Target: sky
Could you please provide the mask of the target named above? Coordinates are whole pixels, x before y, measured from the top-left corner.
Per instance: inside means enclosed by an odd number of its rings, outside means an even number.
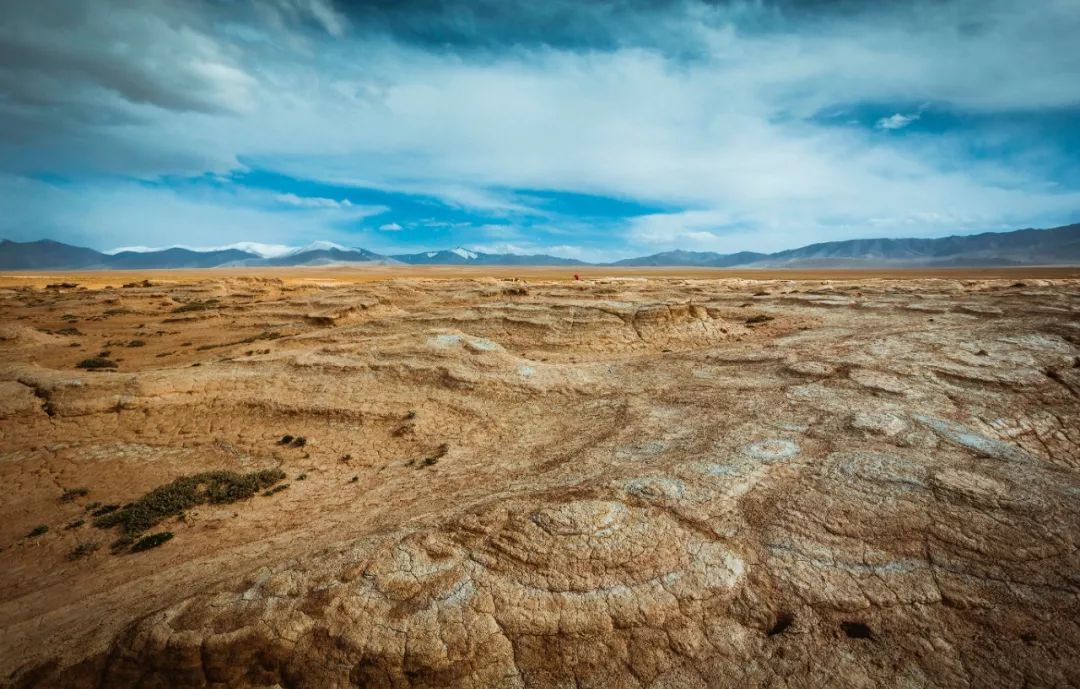
[[[609,260],[670,250],[766,252],[855,237],[926,237],[1068,224],[1080,218],[1080,0],[836,0],[544,0],[370,0],[38,0],[0,3],[0,237],[20,241],[48,238],[103,250],[126,246],[220,246],[243,241],[293,247],[320,240],[391,254],[462,246],[488,252],[543,253],[589,260]]]

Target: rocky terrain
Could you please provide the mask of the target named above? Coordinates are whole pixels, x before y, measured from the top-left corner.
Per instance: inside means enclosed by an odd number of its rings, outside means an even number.
[[[122,286],[13,278],[0,283],[0,685],[16,687],[563,688],[701,689],[707,687],[1063,687],[1080,686],[1080,279],[923,279],[793,280],[594,278],[578,282],[396,278],[366,283],[290,277],[176,277],[164,272]]]

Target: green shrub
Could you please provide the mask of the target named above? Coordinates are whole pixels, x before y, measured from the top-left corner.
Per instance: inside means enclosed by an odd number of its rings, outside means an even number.
[[[163,531],[143,537],[133,543],[130,548],[132,552],[139,552],[158,547],[164,543],[170,540],[174,537],[174,533],[167,531]]]
[[[88,556],[100,548],[100,544],[93,542],[86,542],[79,544],[68,553],[67,559],[72,561],[84,558]]]
[[[73,488],[65,489],[60,498],[60,502],[71,502],[78,498],[84,497],[90,493],[88,488],[81,487],[79,488]]]
[[[438,463],[439,460],[449,452],[449,445],[445,443],[438,447],[432,455],[419,460],[416,464],[417,468],[422,468],[432,466]]]
[[[165,519],[179,514],[199,504],[223,504],[251,498],[259,491],[274,485],[286,477],[280,470],[268,469],[244,474],[227,471],[214,471],[179,477],[172,482],[154,489],[135,501],[117,510],[97,517],[94,521],[94,526],[105,529],[118,525],[127,536],[137,536]]]
[[[182,304],[176,307],[171,311],[174,313],[182,313],[206,310],[218,306],[218,300],[214,299],[210,299],[205,301],[193,301]]]
[[[77,368],[90,370],[109,369],[114,369],[118,367],[117,363],[102,356],[98,356],[82,360],[76,366]]]

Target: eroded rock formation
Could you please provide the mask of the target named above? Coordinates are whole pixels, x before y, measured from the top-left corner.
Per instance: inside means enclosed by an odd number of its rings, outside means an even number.
[[[6,488],[0,578],[2,682],[21,687],[634,687],[635,688],[1080,686],[1080,285],[1077,281],[945,280],[784,281],[615,279],[509,288],[499,281],[400,280],[363,284],[225,280],[50,293],[19,287],[0,292],[5,327],[0,332],[0,476]],[[146,553],[64,558],[75,544],[111,537],[81,520],[90,501],[123,504],[185,472],[267,467],[285,470],[289,489],[231,505],[198,507],[169,525],[176,538]],[[117,363],[114,371],[81,372],[74,363],[105,348]],[[74,485],[90,489],[86,497],[60,499]],[[38,523],[51,528],[41,536],[25,536]]]

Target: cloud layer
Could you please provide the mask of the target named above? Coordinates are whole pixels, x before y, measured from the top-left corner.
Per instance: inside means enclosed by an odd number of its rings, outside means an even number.
[[[1075,221],[1080,213],[1080,129],[1080,52],[1073,46],[1080,27],[1080,6],[1071,0],[1024,4],[1000,0],[893,3],[735,2],[375,2],[348,4],[317,0],[236,3],[99,0],[5,3],[0,14],[0,197],[9,211],[0,233],[17,240],[47,236],[97,246],[224,243],[238,240],[296,244],[318,238],[388,250],[463,244],[513,246],[611,258],[660,249],[769,250],[852,236],[923,236]]]

